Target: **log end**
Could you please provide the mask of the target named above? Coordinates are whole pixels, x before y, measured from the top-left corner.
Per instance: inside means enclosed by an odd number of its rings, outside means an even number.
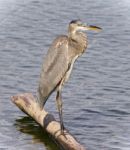
[[[18,101],[22,100],[23,101],[27,104],[25,105],[30,105],[31,103],[29,102],[33,100],[34,102],[35,100],[35,99],[33,95],[31,94],[33,93],[22,93],[24,94],[19,94],[11,97],[12,102],[14,103],[18,103]]]

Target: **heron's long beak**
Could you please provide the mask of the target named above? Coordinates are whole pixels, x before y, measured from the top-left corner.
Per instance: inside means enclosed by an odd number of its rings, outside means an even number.
[[[102,30],[102,28],[95,26],[91,25],[87,26],[85,25],[83,26],[85,30],[91,30],[98,31],[98,32]]]

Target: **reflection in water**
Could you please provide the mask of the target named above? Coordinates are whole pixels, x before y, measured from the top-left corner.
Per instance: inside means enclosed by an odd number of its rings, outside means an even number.
[[[14,125],[16,126],[17,130],[23,133],[31,135],[33,140],[33,143],[43,143],[47,149],[48,150],[59,150],[59,146],[58,148],[57,145],[53,142],[49,136],[43,129],[41,126],[37,125],[35,121],[31,118],[27,116],[23,116],[25,117],[21,117],[20,119],[16,119],[16,121]]]

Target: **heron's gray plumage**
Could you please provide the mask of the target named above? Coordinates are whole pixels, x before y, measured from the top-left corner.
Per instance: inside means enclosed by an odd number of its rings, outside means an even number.
[[[58,85],[67,71],[69,66],[68,57],[68,43],[67,36],[59,36],[59,37],[55,39],[48,51],[43,64],[42,69],[40,76],[39,88],[38,90],[39,94],[39,98],[42,104],[43,105],[46,100],[50,94],[51,94],[53,90],[55,90]]]
[[[49,96],[55,89],[63,78],[69,74],[65,74],[69,71],[70,66],[72,70],[72,68],[71,64],[75,58],[77,55],[77,57],[81,55],[83,53],[87,46],[87,39],[85,35],[85,34],[78,32],[80,33],[76,33],[76,35],[71,37],[63,35],[56,38],[49,49],[43,63],[42,70],[40,75],[39,90],[38,88],[39,96],[40,100],[42,100],[42,106]],[[68,76],[66,80],[65,81],[70,77]],[[50,85],[52,86],[49,86]]]
[[[56,98],[59,112],[60,117],[61,125],[63,125],[62,116],[62,108],[61,93],[61,89],[64,83],[68,80],[72,70],[75,60],[84,52],[87,47],[88,43],[87,41],[87,37],[85,33],[81,32],[82,30],[97,29],[99,30],[101,28],[94,26],[87,26],[83,25],[80,21],[74,20],[69,25],[68,31],[68,35],[62,35],[56,38],[53,42],[48,51],[43,63],[42,67],[42,71],[41,71],[39,84],[38,91],[38,103],[40,104],[41,108],[44,106],[46,101],[50,95],[54,90],[57,90],[57,94]]]

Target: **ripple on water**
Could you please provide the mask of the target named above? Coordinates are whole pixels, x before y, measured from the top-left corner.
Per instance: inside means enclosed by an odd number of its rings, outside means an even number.
[[[90,150],[130,150],[130,104],[129,100],[130,96],[130,49],[129,45],[130,29],[130,23],[128,15],[130,11],[130,3],[128,0],[122,1],[115,1],[114,4],[112,0],[106,1],[99,0],[87,1],[85,0],[72,2],[63,0],[58,2],[55,0],[27,0],[20,1],[12,0],[4,0],[0,2],[0,61],[0,106],[0,149],[6,149],[17,150],[15,149],[25,150],[42,149],[57,150],[48,137],[41,134],[41,128],[28,118],[20,117],[24,114],[20,111],[10,102],[9,97],[15,94],[25,92],[35,92],[36,90],[41,64],[49,46],[52,40],[59,34],[64,34],[67,30],[68,22],[73,19],[79,18],[89,24],[97,25],[102,27],[103,31],[99,34],[88,32],[89,44],[87,52],[76,62],[71,79],[65,87],[63,91],[64,111],[64,119],[66,127]],[[56,110],[55,112],[55,96],[49,99],[48,103],[50,111],[58,115]]]

